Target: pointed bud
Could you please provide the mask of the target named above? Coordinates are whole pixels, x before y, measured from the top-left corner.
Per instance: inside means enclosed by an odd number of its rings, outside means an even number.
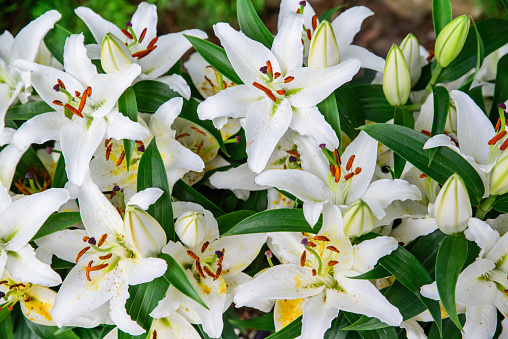
[[[508,151],[504,151],[502,155],[498,158],[496,163],[492,170],[490,177],[490,195],[500,195],[508,193]]]
[[[402,106],[407,102],[411,89],[411,83],[410,76],[403,53],[397,45],[393,44],[387,55],[383,76],[383,91],[389,103],[393,106]]]
[[[414,35],[410,33],[405,37],[401,43],[400,47],[403,54],[409,71],[411,82],[411,86],[414,86],[420,78],[422,69],[420,53],[420,48],[419,43],[417,39]]]
[[[435,48],[435,58],[441,67],[447,67],[458,55],[461,51],[467,37],[470,25],[470,17],[467,15],[463,15],[456,18],[443,28],[436,39]]]
[[[153,217],[140,207],[135,205],[128,205],[124,217],[124,226],[126,239],[143,257],[155,257],[160,253],[162,248],[167,243],[165,231]]]
[[[435,206],[435,217],[437,225],[442,232],[446,234],[454,234],[464,231],[467,227],[468,221],[472,216],[472,210],[467,189],[463,181],[459,175],[456,173],[451,176],[448,179],[442,187],[436,199]]]
[[[351,206],[343,215],[344,227],[344,233],[348,238],[358,237],[362,235],[370,232],[374,229],[375,225],[375,219],[371,210],[369,206],[362,200],[358,198]]]
[[[203,214],[190,211],[183,214],[179,217],[175,223],[175,231],[178,236],[182,242],[186,245],[191,248],[195,247],[202,242],[205,236],[207,229]]]
[[[130,65],[133,61],[131,54],[129,50],[121,40],[111,33],[108,33],[104,38],[102,42],[101,51],[101,63],[103,70],[107,73],[112,73],[120,70]]]
[[[325,68],[334,66],[340,63],[340,59],[339,50],[333,29],[331,25],[328,21],[324,20],[316,28],[312,36],[312,39],[310,43],[308,63],[308,67],[319,68]]]

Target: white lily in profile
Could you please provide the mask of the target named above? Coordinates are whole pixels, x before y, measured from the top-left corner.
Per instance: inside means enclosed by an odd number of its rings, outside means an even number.
[[[92,156],[97,148],[104,138],[142,140],[148,136],[148,131],[144,127],[121,114],[116,107],[117,101],[124,91],[140,73],[140,66],[133,64],[120,71],[109,74],[98,74],[96,68],[86,56],[86,50],[83,44],[84,36],[75,34],[69,37],[66,41],[64,52],[64,64],[65,72],[31,62],[21,60],[15,61],[15,67],[23,71],[31,71],[33,85],[42,99],[52,107],[57,112],[39,114],[22,125],[13,137],[13,143],[20,152],[24,152],[33,143],[42,143],[49,140],[59,140],[66,163],[66,171],[70,182],[79,186],[82,182]]]
[[[263,170],[278,141],[289,128],[301,134],[312,136],[319,144],[325,143],[329,149],[333,149],[339,145],[337,136],[315,105],[319,103],[337,88],[351,79],[360,67],[359,61],[352,59],[335,66],[324,69],[302,67],[303,58],[300,31],[304,18],[300,15],[293,13],[288,15],[274,40],[271,51],[260,43],[248,38],[242,33],[236,31],[225,23],[214,24],[214,31],[219,38],[234,69],[245,84],[228,88],[207,99],[198,106],[198,114],[201,119],[215,119],[219,117],[245,118],[244,126],[246,137],[249,168],[258,174]]]
[[[0,276],[6,269],[15,280],[47,286],[55,286],[61,284],[61,278],[50,266],[37,259],[33,247],[28,243],[50,215],[69,200],[69,194],[65,189],[55,188],[31,195],[12,201],[7,189],[0,182],[0,218],[1,222],[0,233]]]
[[[338,316],[340,310],[362,314],[376,318],[392,326],[398,326],[402,321],[402,316],[397,308],[390,303],[371,282],[365,280],[349,279],[368,271],[374,267],[380,258],[391,253],[399,244],[391,237],[378,237],[353,246],[348,238],[338,230],[342,229],[342,218],[340,213],[326,213],[324,225],[316,236],[305,236],[300,233],[269,233],[269,246],[282,263],[270,268],[258,275],[251,281],[241,286],[234,299],[237,308],[256,300],[273,299],[293,300],[297,303],[303,303],[302,338],[323,338],[325,332],[331,325],[332,320]],[[279,328],[301,315],[297,312],[285,312],[281,309],[281,317],[275,316],[275,321]]]
[[[155,258],[166,241],[164,230],[153,218],[144,211],[160,197],[162,190],[153,187],[137,193],[129,200],[124,221],[117,210],[92,181],[87,173],[78,194],[81,217],[86,230],[67,230],[55,233],[37,240],[37,244],[47,252],[53,253],[62,259],[76,263],[59,289],[51,315],[56,324],[60,327],[75,317],[97,309],[109,302],[109,317],[122,331],[134,335],[139,335],[145,332],[126,312],[125,303],[129,296],[128,286],[148,282],[163,275],[168,265],[163,259]]]
[[[19,72],[11,67],[13,62],[17,60],[24,60],[32,62],[37,62],[38,56],[44,45],[43,40],[48,31],[52,29],[57,21],[61,19],[61,14],[55,10],[51,10],[38,17],[20,31],[14,38],[10,32],[6,31],[0,36],[0,135],[4,127],[4,121],[5,115],[9,107],[19,99],[22,103],[26,103],[32,91],[30,76],[29,72]]]
[[[355,6],[345,11],[335,18],[331,23],[340,55],[341,63],[351,58],[358,59],[361,63],[361,67],[371,69],[382,73],[384,69],[385,60],[362,47],[352,44],[354,37],[360,30],[364,20],[375,13],[365,6]],[[281,29],[284,19],[292,12],[302,13],[305,19],[301,31],[301,39],[305,45],[304,54],[307,58],[309,51],[309,46],[315,30],[319,24],[319,20],[314,10],[308,1],[294,0],[282,0],[280,6],[278,21],[278,28]]]
[[[129,164],[129,170],[127,170],[124,147],[122,140],[106,140],[104,147],[100,146],[90,164],[90,170],[93,180],[99,187],[101,191],[112,191],[115,185],[122,189],[127,200],[136,193],[138,168],[141,157],[145,149],[154,138],[164,163],[170,188],[189,171],[202,172],[204,164],[200,156],[185,147],[175,139],[176,131],[172,129],[172,125],[181,111],[184,99],[180,97],[171,99],[159,107],[156,112],[149,117],[148,124],[144,122],[143,117],[139,116],[139,122],[148,129],[150,135],[142,140],[137,140],[136,145]]]
[[[176,218],[175,231],[183,243],[170,241],[161,251],[170,255],[181,265],[194,288],[207,306],[208,310],[196,302],[184,296],[172,286],[150,315],[155,318],[161,318],[166,317],[178,309],[182,303],[182,299],[188,301],[199,316],[204,330],[211,338],[220,338],[223,328],[222,314],[229,308],[232,301],[235,288],[250,279],[248,275],[242,272],[256,257],[266,240],[266,235],[262,234],[237,235],[220,238],[217,222],[211,213],[195,203],[173,203],[173,211]],[[271,305],[267,307],[258,306],[266,311],[270,309]]]
[[[296,135],[295,139],[301,158],[302,169],[271,170],[264,172],[256,177],[256,184],[272,186],[290,193],[303,202],[303,211],[306,219],[311,226],[315,225],[324,207],[329,205],[329,208],[324,210],[324,216],[331,211],[339,210],[344,212],[358,199],[362,199],[369,207],[376,218],[388,224],[391,220],[382,219],[386,214],[384,209],[396,200],[421,200],[421,194],[417,187],[403,180],[383,179],[371,182],[376,166],[377,141],[372,138],[362,131],[358,136],[345,150],[341,157],[335,152],[335,164],[331,164],[322,151],[309,137]],[[397,216],[392,216],[392,220]],[[343,163],[340,158],[344,159]]]
[[[181,32],[157,36],[157,6],[143,2],[139,4],[130,22],[126,23],[125,29],[121,29],[90,9],[85,7],[78,7],[75,11],[77,16],[83,20],[90,30],[98,44],[86,45],[92,59],[101,59],[101,44],[109,32],[118,38],[124,38],[127,46],[123,63],[115,62],[119,69],[133,63],[138,63],[142,70],[136,81],[145,80],[157,80],[168,84],[170,88],[178,92],[187,99],[190,97],[190,88],[182,77],[178,75],[165,75],[169,70],[184,54],[192,46],[183,34],[203,39],[207,39],[207,34],[201,30],[195,29],[186,30]]]

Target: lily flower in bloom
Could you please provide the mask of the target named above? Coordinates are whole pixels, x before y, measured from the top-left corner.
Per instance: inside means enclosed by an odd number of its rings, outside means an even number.
[[[22,103],[26,103],[32,91],[29,72],[19,72],[10,66],[16,60],[24,60],[32,62],[37,62],[38,55],[44,46],[43,39],[49,30],[53,28],[55,23],[61,18],[61,14],[55,10],[50,10],[34,20],[20,31],[15,38],[6,30],[0,37],[0,135],[4,127],[4,121],[5,115],[9,107],[19,99]]]
[[[29,242],[50,215],[69,200],[69,193],[64,189],[54,188],[12,201],[7,189],[0,182],[0,218],[1,222],[0,233],[0,275],[6,270],[15,280],[47,286],[55,286],[61,284],[61,278],[50,266],[37,259],[34,250]]]
[[[176,216],[175,231],[183,243],[170,241],[161,251],[170,255],[181,265],[194,288],[207,306],[208,310],[196,302],[184,296],[171,286],[165,296],[150,315],[155,318],[167,317],[181,305],[182,299],[189,301],[201,320],[204,331],[212,338],[220,338],[223,328],[222,314],[229,308],[236,287],[251,279],[248,275],[241,272],[255,259],[266,240],[266,234],[255,234],[231,236],[220,238],[217,221],[213,217],[211,213],[200,206],[192,203],[177,203],[172,205],[175,218]],[[269,311],[270,307],[262,309]]]
[[[137,64],[130,65],[122,70],[111,74],[98,74],[96,68],[86,55],[86,50],[83,44],[84,36],[80,34],[70,36],[66,41],[64,52],[64,64],[65,72],[49,67],[21,60],[15,61],[15,67],[24,71],[32,71],[32,79],[33,85],[43,100],[47,102],[56,112],[44,113],[38,115],[24,123],[13,137],[13,144],[23,153],[33,142],[40,143],[50,140],[59,140],[66,165],[66,171],[70,182],[79,186],[82,182],[92,156],[97,148],[104,138],[142,140],[148,136],[148,131],[142,126],[119,113],[116,106],[118,99],[125,90],[139,74],[141,70]]]
[[[214,24],[214,31],[219,38],[234,69],[245,84],[228,88],[207,99],[198,106],[198,114],[201,119],[215,119],[219,117],[245,118],[244,128],[246,137],[249,168],[259,174],[264,168],[277,143],[289,128],[303,135],[309,135],[320,144],[325,143],[329,149],[334,149],[339,143],[335,133],[319,111],[316,106],[338,87],[350,80],[359,69],[360,65],[358,60],[352,59],[335,66],[324,69],[302,67],[303,58],[300,31],[304,18],[300,15],[293,13],[288,15],[274,40],[271,51],[260,43],[246,37],[243,33],[235,31],[226,23]]]
[[[323,338],[325,332],[331,325],[332,320],[337,317],[340,310],[362,314],[377,318],[391,326],[398,326],[402,321],[402,316],[397,308],[389,303],[386,299],[372,283],[366,280],[349,279],[368,271],[374,267],[380,258],[391,253],[398,246],[395,239],[388,237],[378,237],[353,246],[348,238],[336,230],[342,228],[342,218],[340,213],[326,213],[324,225],[316,236],[305,236],[299,233],[273,233],[269,235],[271,252],[279,258],[281,264],[267,269],[252,280],[241,286],[234,299],[237,307],[241,307],[255,300],[274,299],[284,299],[289,300],[302,299],[302,338]],[[294,320],[299,314],[288,312],[282,312],[282,320],[275,316],[276,323],[281,321],[286,322]],[[293,319],[283,319],[289,317]]]
[[[183,78],[178,75],[165,75],[168,71],[183,55],[191,46],[190,42],[185,38],[184,34],[203,39],[207,39],[207,34],[201,30],[195,29],[186,30],[181,32],[157,36],[156,28],[157,24],[157,9],[155,5],[141,2],[131,20],[127,22],[124,29],[119,28],[90,9],[85,7],[78,7],[75,11],[77,16],[81,18],[89,28],[97,43],[92,45],[88,45],[87,48],[92,59],[101,59],[101,45],[107,34],[111,33],[118,38],[125,38],[128,54],[124,56],[129,60],[124,64],[138,63],[142,70],[137,80],[157,80],[168,84],[170,88],[178,92],[187,99],[190,97],[190,89]]]
[[[57,295],[51,316],[59,328],[73,318],[99,308],[109,302],[111,320],[123,331],[132,335],[139,335],[145,332],[126,312],[125,303],[129,296],[128,286],[148,282],[163,275],[167,267],[165,260],[152,257],[159,253],[166,240],[164,232],[159,224],[144,211],[160,197],[162,190],[155,188],[147,189],[136,194],[128,201],[125,220],[91,180],[88,172],[78,194],[81,217],[86,230],[68,230],[55,233],[37,240],[37,244],[47,252],[53,253],[62,259],[76,263],[65,279]]]
[[[352,58],[357,59],[361,62],[361,67],[371,69],[381,73],[384,71],[385,60],[362,47],[352,44],[354,37],[359,31],[364,20],[375,13],[365,6],[355,6],[343,12],[335,19],[331,23],[342,62]],[[301,39],[304,45],[304,54],[306,59],[308,57],[310,42],[319,23],[317,15],[308,1],[294,0],[282,0],[280,6],[278,21],[278,28],[281,29],[284,19],[292,12],[296,12],[303,15],[305,19],[303,24],[300,29],[301,33]]]
[[[421,194],[417,187],[403,180],[383,179],[371,182],[376,166],[377,141],[372,138],[362,131],[358,136],[345,150],[342,156],[335,150],[335,163],[331,164],[322,151],[309,137],[301,136],[296,136],[295,141],[302,160],[302,169],[271,170],[264,172],[256,177],[256,184],[273,186],[292,194],[302,201],[304,214],[306,219],[311,226],[315,225],[324,207],[329,206],[323,213],[326,217],[327,211],[340,210],[344,212],[358,199],[362,199],[369,207],[376,218],[380,220],[386,215],[385,208],[396,200],[421,200]],[[387,223],[392,220],[382,220]]]

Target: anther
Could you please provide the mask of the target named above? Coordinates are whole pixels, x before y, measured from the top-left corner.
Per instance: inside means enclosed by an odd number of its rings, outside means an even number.
[[[307,37],[310,41],[312,37],[310,29],[307,29],[306,34],[307,32]]]
[[[104,147],[108,147],[109,144],[112,139],[113,138],[108,138],[110,139],[105,139],[104,146]]]
[[[113,254],[111,253],[108,254],[103,256],[98,257],[100,258],[98,259],[105,260],[109,259],[111,258]]]
[[[204,141],[202,140],[198,146],[196,152],[196,154],[199,154],[203,146]]]
[[[139,41],[140,44],[144,39],[147,31],[147,28],[144,28],[140,36],[138,41]]]
[[[268,73],[273,76],[273,71],[272,66],[270,60],[268,60],[266,61],[267,71]]]
[[[152,337],[152,339],[157,339],[157,331],[155,330],[153,330]]]
[[[289,76],[284,79],[284,83],[288,83],[294,80],[294,77],[293,76]]]
[[[501,123],[501,119],[499,117],[498,119],[495,127],[495,131],[498,131],[500,127]]]
[[[92,247],[88,246],[84,248],[83,248],[78,254],[75,260],[75,263],[77,263],[82,256]]]
[[[205,253],[204,252],[208,246],[209,245],[209,241],[207,241],[204,243],[203,244],[201,248],[201,253]]]
[[[133,38],[132,34],[125,29],[121,29],[122,33],[128,38],[132,40]]]
[[[107,238],[108,234],[107,236],[107,233],[106,233],[102,235],[97,245],[99,247],[104,243]]]
[[[494,145],[507,134],[506,130],[504,130],[502,131],[496,135],[491,139],[489,140],[488,145]]]
[[[106,149],[106,151],[105,155],[106,161],[109,161],[110,155],[112,150],[112,146],[114,145],[110,144],[109,144]]]
[[[313,240],[320,241],[328,242],[330,241],[329,238],[326,237],[326,236],[316,235],[318,236],[314,236],[313,239]]]
[[[86,90],[85,90],[82,97],[81,96],[80,103],[78,108],[78,112],[80,112],[81,113],[86,103],[86,98],[89,96],[87,95],[88,91]]]
[[[306,251],[303,251],[303,252],[300,259],[300,263],[301,267],[304,267],[305,266],[306,258]]]
[[[9,305],[8,304],[7,308],[9,312],[13,311],[13,307]]]
[[[158,39],[158,37],[156,37],[152,39],[147,47],[147,49],[150,49],[150,53],[156,46],[154,46]]]
[[[356,173],[350,173],[344,176],[344,180],[346,180],[346,181],[352,178],[355,174]]]
[[[334,157],[335,161],[337,164],[341,164],[341,161],[339,152],[336,148],[334,151]]]
[[[69,104],[66,104],[63,106],[74,114],[81,118],[83,118],[83,115],[75,108]]]
[[[346,171],[350,171],[353,164],[354,158],[355,160],[355,155],[351,155],[351,156],[348,160],[348,161],[346,165]]]
[[[8,281],[6,280],[2,280],[1,282],[0,280],[0,285],[7,284],[8,284]]]
[[[15,288],[21,287],[25,287],[26,286],[22,283],[17,283],[19,284],[14,284],[10,286],[9,285],[9,290],[11,290]]]
[[[326,246],[326,250],[327,249],[334,252],[339,253],[341,252],[334,246],[328,245],[330,246]]]
[[[207,275],[213,278],[215,277],[215,274],[212,272],[211,271],[208,267],[204,266],[206,267],[203,267],[203,269]]]
[[[228,87],[226,82],[227,81],[223,80],[223,89],[226,89]]]
[[[252,85],[257,88],[264,92],[271,100],[275,102],[277,101],[275,96],[274,95],[271,91],[271,90],[264,86],[254,81]]]
[[[314,243],[310,241],[308,244],[309,247],[314,248],[318,246]]]
[[[317,19],[318,21],[317,15],[314,15],[312,18],[312,26],[313,30],[315,30],[317,26]]]
[[[362,170],[362,168],[361,167],[357,167],[354,172],[356,176],[357,175],[360,174]]]
[[[175,137],[175,140],[177,140],[184,137],[189,136],[191,135],[187,133],[182,133],[184,134],[181,134]]]
[[[75,95],[76,97],[80,97],[81,95],[82,94],[78,91],[75,91]]]
[[[57,78],[57,82],[59,86],[65,90],[66,88],[62,80],[58,79]]]
[[[420,176],[420,178],[424,178],[428,177],[428,175],[424,173],[423,172]]]
[[[91,238],[87,236],[84,236],[82,240],[84,241],[82,242],[89,242],[87,241]]]
[[[328,266],[333,266],[339,263],[337,262],[339,261],[329,261],[328,264]]]
[[[274,79],[276,79],[281,76],[281,73],[279,72],[275,72],[274,75]]]
[[[205,132],[194,126],[193,126],[190,128],[201,134],[205,136],[205,137],[207,136]]]
[[[285,95],[286,91],[284,90],[277,90],[276,93],[280,95]]]
[[[103,269],[110,265],[107,263],[94,266],[90,266],[93,264],[93,260],[91,261],[90,261],[85,269],[86,277],[88,281],[91,281],[90,274],[90,272],[94,271],[98,271]]]
[[[122,152],[119,157],[116,163],[116,167],[120,166],[125,157],[125,151],[122,151]]]
[[[431,135],[431,133],[429,131],[423,130],[420,132],[425,135],[430,137]]]
[[[54,100],[53,103],[54,104],[58,106],[63,106],[63,103],[59,100]]]
[[[300,154],[297,152],[293,150],[287,150],[286,153],[290,154],[298,158],[300,157]]]
[[[508,146],[508,139],[506,139],[503,143],[500,148],[501,151],[504,151]]]
[[[90,97],[92,93],[92,88],[89,86],[87,86],[86,92],[88,93],[87,96]]]
[[[317,272],[316,269],[312,269],[312,276],[316,276]]]

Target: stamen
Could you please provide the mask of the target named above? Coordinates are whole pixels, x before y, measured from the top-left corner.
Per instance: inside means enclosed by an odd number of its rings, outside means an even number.
[[[100,256],[99,259],[104,260],[110,259],[111,258],[113,254],[111,253],[108,254],[104,256]]]
[[[500,132],[491,139],[489,140],[488,145],[494,145],[507,134],[506,130],[504,130]]]
[[[341,164],[341,160],[339,152],[336,148],[334,151],[334,158],[336,163],[340,165]]]
[[[226,89],[228,87],[226,82],[227,81],[223,80],[223,89]]]
[[[325,236],[316,235],[318,236],[314,236],[313,239],[314,240],[327,242],[331,241]]]
[[[268,73],[273,76],[273,71],[272,66],[270,60],[268,60],[266,61],[267,71]]]
[[[254,81],[252,85],[257,88],[264,92],[273,102],[275,102],[277,101],[275,96],[274,95],[271,91],[271,90],[260,84]]]
[[[93,262],[93,260],[88,263],[87,267],[85,267],[86,277],[88,281],[91,281],[90,274],[90,272],[94,271],[98,271],[103,269],[110,265],[108,263],[102,264],[95,266],[91,266]]]
[[[221,255],[220,255],[216,252],[220,252],[218,251],[215,252],[219,259],[218,261],[218,265],[222,265],[222,263],[224,259],[225,248],[224,250],[224,248],[220,251]]]
[[[216,272],[215,276],[213,278],[214,281],[219,278],[222,271],[222,265],[219,265]]]
[[[357,175],[360,174],[362,170],[362,168],[361,167],[357,167],[354,172],[356,176]]]
[[[304,267],[305,266],[306,258],[306,251],[303,251],[303,252],[300,259],[300,263],[301,267]]]
[[[281,76],[281,73],[279,72],[275,72],[274,75],[274,79],[276,79]]]
[[[504,151],[508,146],[508,139],[506,139],[503,143],[500,148],[501,151]]]
[[[106,161],[110,161],[109,160],[112,149],[113,144],[109,144],[107,147],[105,157],[106,157]]]
[[[215,86],[210,79],[206,76],[204,76],[205,79],[209,84],[212,88],[215,87]]]
[[[204,141],[202,140],[198,146],[197,151],[196,149],[196,154],[199,154],[202,148]]]
[[[147,31],[147,28],[144,28],[138,40],[140,44],[144,39]]]
[[[132,34],[125,29],[121,29],[122,33],[128,38],[132,40],[133,38]]]
[[[263,67],[259,67],[261,68],[259,69],[261,73],[266,74],[267,74],[267,68],[268,70],[267,66],[261,66]]]
[[[82,97],[81,98],[80,103],[78,109],[79,112],[81,113],[86,103],[87,94],[87,90],[85,90]]]
[[[96,245],[96,239],[94,237],[90,237],[92,238],[89,238],[88,243],[92,245]]]
[[[429,176],[424,173],[423,172],[420,176],[420,178],[425,178]]]
[[[431,135],[431,133],[429,131],[423,130],[420,132],[425,135],[430,137]]]
[[[77,263],[82,256],[92,247],[88,246],[84,248],[83,248],[78,254],[75,260],[75,263]]]
[[[190,128],[201,134],[205,136],[207,136],[205,132],[204,132],[198,128],[194,126],[193,126]]]
[[[346,165],[346,170],[349,171],[350,171],[353,164],[354,158],[355,160],[355,155],[352,155],[349,159]]]
[[[317,273],[315,269],[312,269],[312,276],[315,276]]]
[[[314,15],[312,18],[312,26],[313,30],[315,30],[317,26],[317,19],[318,21],[317,15]]]
[[[300,8],[298,8],[296,12],[298,14],[302,14],[300,12]]]
[[[175,137],[175,140],[177,140],[184,137],[189,136],[191,135],[187,133],[182,133],[184,134],[181,134]]]
[[[284,90],[277,90],[276,93],[280,95],[285,95],[286,91]]]
[[[0,280],[0,285],[7,284],[8,284],[8,281],[6,280],[2,280],[1,282]]]
[[[158,37],[156,37],[152,39],[149,44],[147,48],[147,49],[151,49],[150,52],[151,51],[156,47],[157,46],[154,46],[158,39]],[[151,48],[153,48],[152,50]]]
[[[83,118],[83,115],[75,108],[69,104],[66,104],[63,106],[74,114],[81,118]]]
[[[119,157],[117,162],[116,163],[116,167],[120,166],[125,157],[125,151],[121,151],[123,152],[119,155],[121,156]]]
[[[331,251],[333,251],[337,253],[341,253],[340,252],[335,246],[328,245],[330,246],[326,246],[326,250],[327,249]]]
[[[82,240],[84,241],[82,242],[89,242],[87,241],[91,238],[87,236],[84,236]]]
[[[58,85],[65,90],[66,90],[66,88],[62,80],[58,79],[57,78]]]
[[[24,287],[26,286],[22,283],[17,283],[19,284],[14,284],[10,286],[9,285],[9,290],[11,290],[18,287]]]
[[[307,32],[307,37],[310,41],[312,37],[310,29],[307,29],[306,34]]]
[[[293,150],[287,150],[286,153],[290,154],[297,158],[300,158],[300,154],[297,152]]]
[[[107,236],[107,233],[106,233],[102,235],[97,245],[99,247],[104,243],[107,238],[108,234]]]
[[[203,244],[201,248],[201,253],[205,253],[204,252],[208,246],[210,242],[208,241],[207,241],[204,243]]]
[[[153,330],[152,337],[152,339],[157,339],[157,331],[155,330]]]
[[[350,173],[346,175],[345,174],[344,178],[346,181],[352,178],[355,174],[356,173]]]
[[[54,104],[58,106],[63,106],[63,103],[59,100],[54,100],[53,103]]]
[[[206,279],[206,277],[203,272],[202,268],[200,264],[200,260],[198,256],[193,252],[191,250],[187,250],[187,254],[195,260],[196,268],[199,274],[202,278]]]
[[[501,119],[499,117],[498,119],[495,127],[495,131],[498,131],[500,127],[501,123]]]
[[[314,243],[310,241],[308,244],[309,247],[314,248],[318,246]]]
[[[337,262],[339,261],[329,261],[328,264],[328,266],[333,266],[339,263]]]
[[[92,88],[89,86],[87,86],[86,92],[88,93],[87,96],[90,97],[92,93]]]
[[[335,177],[336,168],[334,168],[336,167],[332,164],[329,165],[330,171],[333,177]]]
[[[284,79],[284,83],[288,83],[294,80],[294,77],[293,76],[289,76]]]
[[[78,91],[75,91],[75,95],[76,97],[80,97],[81,95],[82,94]]]
[[[104,147],[108,147],[108,145],[112,139],[113,138],[108,138],[110,139],[105,139]]]
[[[428,49],[427,50],[429,54],[429,56],[427,58],[427,62],[429,62],[433,59],[435,54],[434,50]]]

